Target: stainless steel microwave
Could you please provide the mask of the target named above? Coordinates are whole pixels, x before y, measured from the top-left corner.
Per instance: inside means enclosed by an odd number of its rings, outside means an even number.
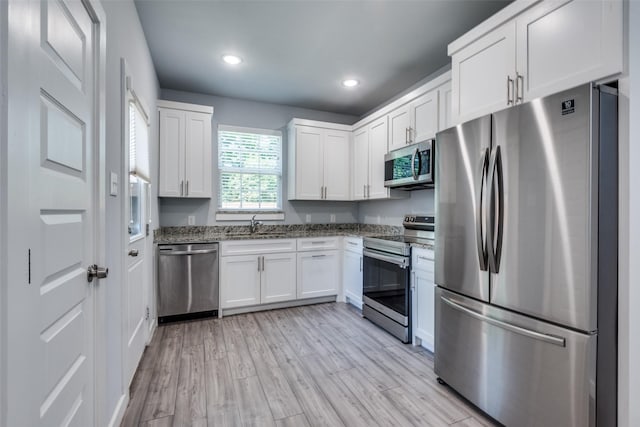
[[[406,190],[414,190],[426,188],[433,188],[434,184],[434,152],[435,140],[432,139],[394,150],[385,155],[385,187],[398,188]]]

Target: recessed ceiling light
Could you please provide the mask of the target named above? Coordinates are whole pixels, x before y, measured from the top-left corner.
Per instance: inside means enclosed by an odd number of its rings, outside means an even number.
[[[342,84],[345,87],[354,87],[358,85],[359,85],[359,81],[354,79],[347,79],[343,81]]]
[[[222,57],[223,61],[227,63],[227,64],[234,65],[240,64],[242,62],[242,58],[239,57],[239,56],[227,54]]]

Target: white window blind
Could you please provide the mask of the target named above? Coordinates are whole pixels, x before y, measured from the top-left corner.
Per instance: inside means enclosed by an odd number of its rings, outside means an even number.
[[[129,101],[129,129],[130,133],[129,138],[129,173],[150,183],[149,154],[148,127],[146,118],[138,106],[134,101]]]
[[[272,211],[281,209],[282,203],[281,199],[282,163],[282,139],[281,132],[272,130],[245,128],[231,126],[219,125],[218,130],[219,197],[218,206],[220,210]]]

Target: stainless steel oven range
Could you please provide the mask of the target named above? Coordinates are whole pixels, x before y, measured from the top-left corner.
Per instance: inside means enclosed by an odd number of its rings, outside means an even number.
[[[404,235],[364,237],[363,242],[364,249],[363,288],[363,316],[384,329],[405,343],[410,342],[411,332],[411,300],[410,285],[411,243],[422,243],[433,244],[434,234],[434,216],[426,215],[412,215],[405,215],[403,224],[405,228]]]

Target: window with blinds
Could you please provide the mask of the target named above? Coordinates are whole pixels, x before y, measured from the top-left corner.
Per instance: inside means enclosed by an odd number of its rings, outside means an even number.
[[[149,184],[149,152],[148,129],[146,116],[136,102],[130,101],[129,106],[129,212],[128,232],[131,241],[143,236],[144,231],[143,228],[143,199],[144,188]]]
[[[273,211],[282,209],[282,137],[281,132],[271,130],[244,128],[221,125],[218,128],[219,199],[218,204],[219,210],[238,211]]]

